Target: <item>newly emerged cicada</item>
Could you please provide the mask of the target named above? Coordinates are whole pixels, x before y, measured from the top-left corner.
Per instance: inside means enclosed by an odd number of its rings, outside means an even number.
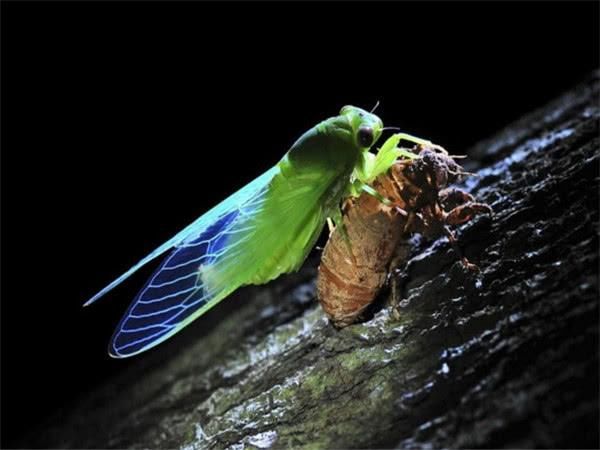
[[[471,195],[459,189],[446,187],[467,174],[442,147],[424,144],[417,146],[413,151],[418,156],[413,159],[401,159],[395,162],[388,171],[375,179],[372,186],[385,201],[364,191],[358,198],[352,198],[344,204],[343,226],[333,230],[323,252],[319,268],[317,286],[318,298],[329,319],[339,329],[355,322],[368,305],[372,303],[384,285],[392,262],[396,265],[401,264],[403,255],[399,254],[400,244],[414,233],[420,233],[430,238],[445,235],[461,257],[463,265],[470,270],[478,270],[477,266],[471,263],[461,254],[450,226],[462,224],[469,221],[476,215],[482,213],[492,214],[492,210],[487,204],[477,203]]]

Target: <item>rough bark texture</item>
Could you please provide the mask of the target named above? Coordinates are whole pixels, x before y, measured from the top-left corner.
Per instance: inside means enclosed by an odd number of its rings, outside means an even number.
[[[470,150],[471,170],[478,170],[482,178],[469,180],[466,186],[478,199],[491,204],[496,214],[492,220],[482,217],[460,229],[459,238],[466,255],[483,269],[479,275],[465,271],[445,239],[430,244],[416,242],[412,258],[399,274],[403,299],[400,320],[394,320],[381,300],[368,321],[337,331],[326,320],[314,297],[316,259],[309,261],[301,272],[264,286],[244,289],[179,338],[136,362],[127,372],[59,415],[25,442],[24,446],[117,448],[294,448],[403,447],[414,448],[469,447],[598,447],[598,298],[599,78],[597,73],[585,83]]]

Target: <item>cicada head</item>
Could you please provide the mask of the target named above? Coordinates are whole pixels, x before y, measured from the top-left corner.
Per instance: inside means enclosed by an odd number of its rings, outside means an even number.
[[[347,117],[352,129],[354,141],[357,146],[362,149],[368,149],[378,140],[381,135],[383,127],[382,120],[376,115],[358,107],[348,105],[341,108],[340,115]]]
[[[416,160],[413,168],[415,180],[422,188],[434,191],[438,191],[447,187],[447,185],[456,181],[462,172],[462,168],[448,155],[429,148],[424,148],[419,153],[420,158]]]

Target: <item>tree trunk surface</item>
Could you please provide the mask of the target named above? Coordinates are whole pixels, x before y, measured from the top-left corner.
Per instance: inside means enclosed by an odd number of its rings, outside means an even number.
[[[264,286],[244,288],[168,343],[124,366],[124,373],[59,413],[22,443],[27,447],[98,448],[173,448],[202,449],[283,448],[598,447],[599,376],[598,345],[599,86],[600,76],[596,72],[583,84],[470,149],[467,168],[480,174],[462,185],[478,199],[493,206],[493,218],[480,217],[458,229],[459,242],[467,257],[481,268],[480,274],[465,271],[445,238],[430,243],[416,241],[411,258],[398,272],[402,298],[399,319],[394,319],[382,293],[366,321],[338,331],[329,324],[315,298],[317,254],[300,271]]]

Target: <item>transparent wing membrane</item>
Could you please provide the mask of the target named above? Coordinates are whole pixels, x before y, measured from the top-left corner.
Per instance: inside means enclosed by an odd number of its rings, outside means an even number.
[[[226,255],[236,252],[236,247],[248,239],[254,228],[253,218],[262,204],[269,183],[278,170],[276,166],[202,216],[180,233],[157,249],[87,302],[91,303],[120,283],[143,265],[165,251],[172,250],[135,298],[116,329],[110,344],[109,353],[115,357],[127,357],[144,351],[158,344],[174,334],[228,294],[221,286],[211,284],[210,269]],[[232,290],[239,286],[231,286]]]
[[[204,287],[201,277],[201,267],[212,264],[226,249],[227,233],[239,216],[239,212],[235,210],[222,216],[211,226],[194,240],[174,250],[165,260],[136,297],[115,332],[111,345],[111,354],[118,357],[125,356],[142,351],[151,345],[177,331],[177,326],[208,302],[210,295]]]

